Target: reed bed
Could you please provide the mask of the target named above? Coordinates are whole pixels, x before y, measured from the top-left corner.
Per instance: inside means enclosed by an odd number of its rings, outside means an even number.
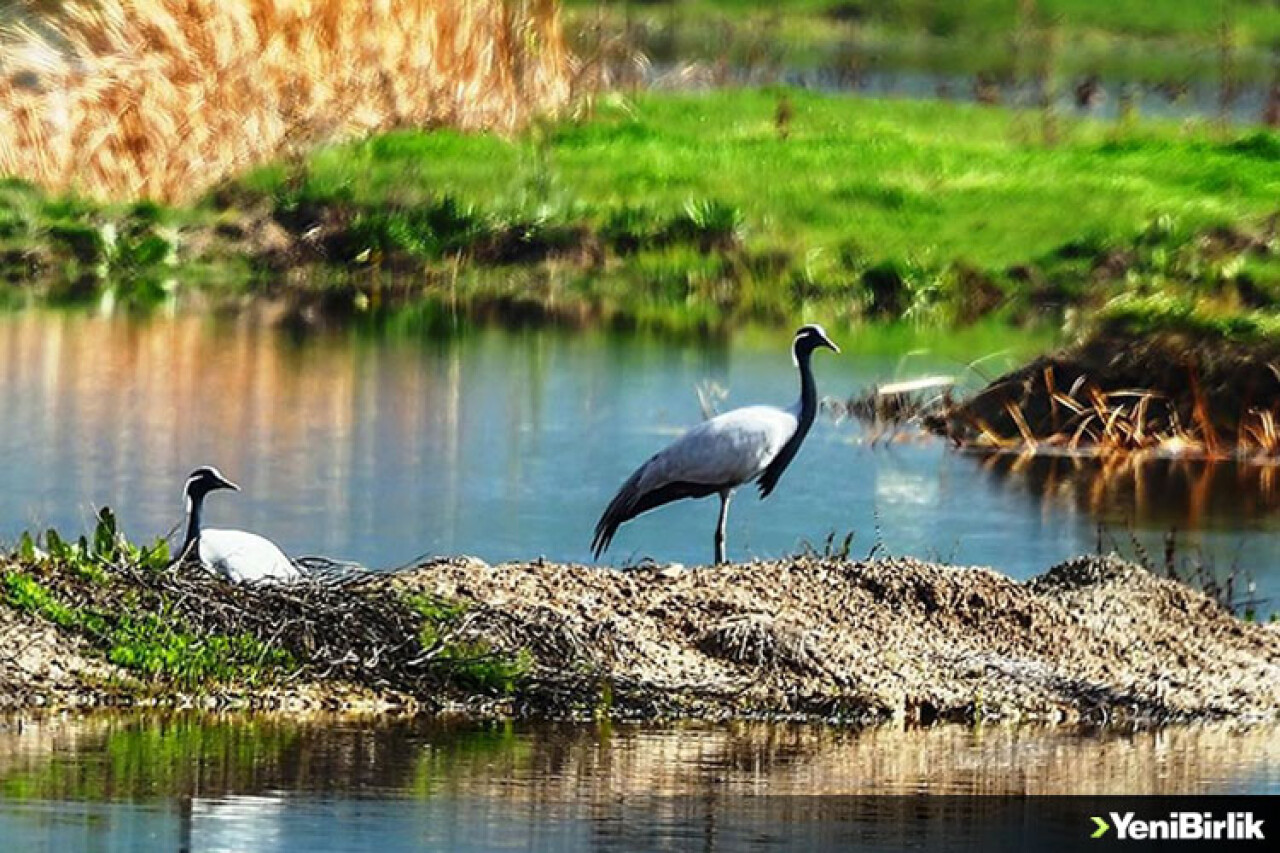
[[[322,142],[403,126],[435,126],[510,131],[540,112],[554,112],[568,101],[570,86],[569,59],[559,29],[557,0],[73,0],[56,13],[31,15],[0,32],[0,175],[25,179],[52,190],[108,199],[182,200],[255,163]]]

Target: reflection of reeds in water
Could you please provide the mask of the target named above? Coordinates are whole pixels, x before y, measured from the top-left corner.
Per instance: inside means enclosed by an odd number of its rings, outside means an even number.
[[[1270,601],[1255,597],[1251,570],[1258,567],[1220,560],[1202,551],[1196,541],[1200,531],[1211,530],[1217,524],[1236,526],[1241,518],[1264,518],[1280,509],[1279,466],[1190,459],[1159,459],[1144,455],[1113,454],[1100,457],[1083,457],[1064,455],[992,454],[979,457],[982,470],[1020,485],[1042,501],[1047,515],[1068,506],[1098,520],[1097,551],[1113,551],[1161,576],[1172,578],[1195,587],[1237,614],[1249,618]],[[1144,544],[1135,529],[1165,531],[1160,553]],[[1108,528],[1112,523],[1123,529],[1118,532]]]
[[[1234,524],[1240,518],[1261,518],[1280,509],[1280,491],[1275,464],[1257,465],[1208,460],[1154,458],[1149,455],[1113,455],[1090,457],[1063,455],[989,454],[978,457],[983,470],[1020,484],[1050,505],[1066,504],[1098,519],[1130,519],[1145,526],[1194,530],[1212,526],[1215,518]]]
[[[950,376],[931,376],[917,379],[874,386],[843,400],[828,397],[822,400],[823,410],[839,422],[845,418],[855,420],[867,429],[869,443],[873,446],[882,440],[892,441],[904,435],[912,435],[909,431],[946,412],[953,403],[954,378]]]
[[[1248,782],[1252,773],[1280,761],[1280,731],[1274,727],[1196,726],[1135,733],[1020,727],[847,728],[757,723],[662,728],[570,725],[521,728],[398,722],[333,725],[332,721],[292,722],[277,718],[231,720],[191,716],[167,720],[102,716],[78,720],[58,718],[0,731],[0,785],[36,798],[73,798],[254,795],[270,791],[400,791],[427,796],[444,791],[486,801],[545,805],[570,802],[601,817],[630,799],[703,796],[717,802],[743,795],[809,796],[866,793],[1224,793]],[[125,760],[106,762],[93,759],[104,752]]]
[[[314,553],[340,542],[341,520],[351,513],[351,524],[373,525],[377,506],[352,503],[348,484],[361,472],[376,469],[378,460],[393,455],[400,465],[421,466],[426,459],[457,454],[461,377],[449,361],[443,368],[421,359],[400,356],[394,347],[352,347],[350,339],[316,340],[292,347],[269,329],[249,325],[226,329],[193,317],[150,323],[67,315],[23,314],[0,319],[0,399],[8,401],[7,425],[20,446],[28,436],[32,477],[79,477],[84,495],[101,501],[114,494],[122,517],[179,517],[181,479],[195,464],[216,463],[263,497],[330,521],[311,528],[305,547]],[[130,530],[141,539],[163,531]],[[376,431],[366,416],[377,412]],[[305,483],[303,495],[290,491]]]
[[[371,130],[415,124],[510,129],[536,111],[562,106],[568,94],[568,62],[559,31],[557,2],[550,0],[82,0],[35,26],[15,28],[0,40],[0,175],[19,176],[53,188],[114,197],[182,198],[238,170],[292,147]]]

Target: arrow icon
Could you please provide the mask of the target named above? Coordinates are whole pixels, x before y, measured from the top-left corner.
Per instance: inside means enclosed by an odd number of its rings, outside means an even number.
[[[1110,828],[1109,824],[1103,819],[1094,815],[1091,819],[1093,820],[1097,828],[1090,837],[1096,839],[1107,833]]]

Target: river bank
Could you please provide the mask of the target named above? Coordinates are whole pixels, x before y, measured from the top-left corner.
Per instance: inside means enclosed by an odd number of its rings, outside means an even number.
[[[364,578],[343,588],[338,601],[319,589],[232,588],[200,573],[115,568],[109,576],[88,582],[46,563],[7,562],[0,639],[0,697],[9,708],[146,706],[466,714],[564,719],[771,718],[845,721],[1034,720],[1056,723],[1123,721],[1138,725],[1200,720],[1271,720],[1280,715],[1280,629],[1237,619],[1203,594],[1113,558],[1080,558],[1021,584],[990,569],[956,567],[904,559],[860,561],[807,557],[709,568],[658,567],[620,570],[535,562],[491,566],[469,558],[439,559],[398,575]],[[93,602],[131,601],[113,616]]]
[[[226,311],[258,310],[275,319],[309,326],[405,312],[436,328],[491,321],[708,333],[755,323],[777,327],[820,316],[829,328],[893,320],[948,328],[988,318],[1021,324],[1110,309],[1112,301],[1157,298],[1234,317],[1274,316],[1280,288],[1275,254],[1276,138],[1268,132],[1221,132],[1210,127],[1145,121],[1125,128],[1091,120],[1063,120],[1051,140],[1022,112],[1000,108],[826,96],[796,90],[772,89],[605,99],[583,118],[544,123],[516,136],[404,131],[322,148],[229,179],[193,205],[105,204],[46,194],[12,180],[0,187],[0,289],[7,302],[89,302],[146,309],[161,306]]]
[[[1156,454],[1171,458],[1234,459],[1268,465],[1280,454],[1280,377],[1275,368],[1280,352],[1272,334],[1237,319],[1228,323],[1192,313],[1174,312],[1152,320],[1140,313],[1111,316],[1090,338],[1039,358],[990,382],[986,387],[960,402],[945,402],[921,418],[927,429],[965,448],[1029,454],[1042,453],[1098,455]]]

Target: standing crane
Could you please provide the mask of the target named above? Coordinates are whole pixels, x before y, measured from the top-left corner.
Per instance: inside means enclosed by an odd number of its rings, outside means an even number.
[[[239,491],[239,487],[210,465],[196,469],[189,477],[184,488],[187,514],[187,529],[179,560],[194,554],[202,565],[234,582],[291,582],[302,578],[300,570],[273,542],[257,534],[239,530],[207,529],[202,528],[203,501],[209,492],[224,489]]]
[[[679,439],[650,458],[627,479],[603,513],[595,529],[592,550],[597,559],[608,547],[620,525],[643,513],[676,500],[720,495],[720,509],[714,540],[715,564],[725,563],[725,531],[729,504],[734,490],[745,482],[757,481],[762,500],[770,494],[801,446],[816,416],[818,401],[811,365],[812,352],[821,347],[840,352],[819,324],[800,327],[792,343],[793,360],[800,373],[801,394],[797,403],[786,409],[763,405],[739,408],[709,419],[685,432]]]

